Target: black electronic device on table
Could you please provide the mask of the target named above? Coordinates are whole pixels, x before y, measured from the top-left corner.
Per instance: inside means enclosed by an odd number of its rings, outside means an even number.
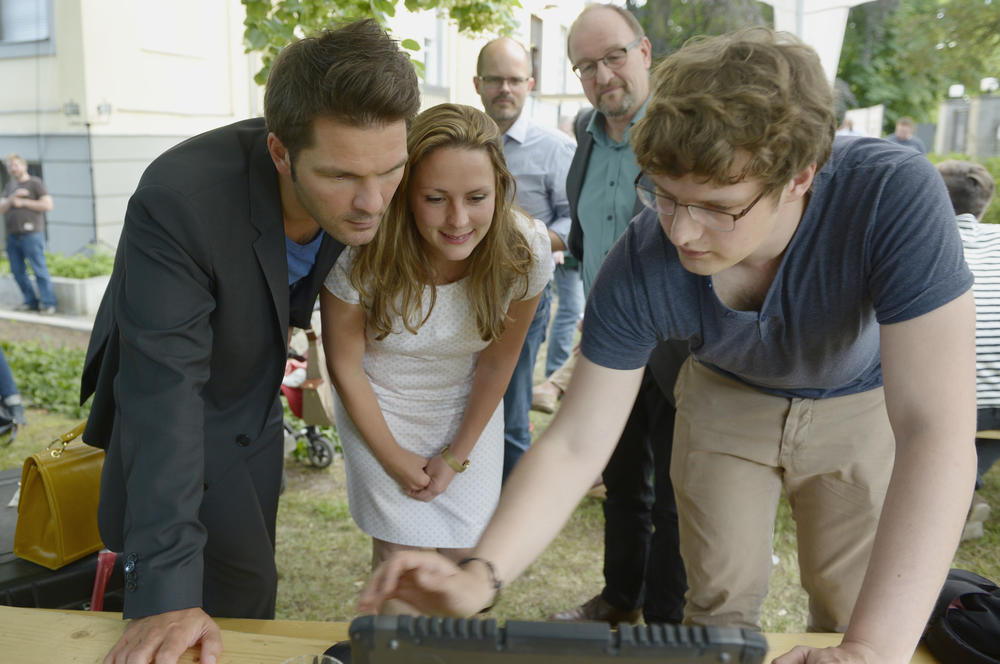
[[[349,630],[351,642],[351,664],[569,664],[651,664],[656,661],[671,664],[762,664],[769,648],[763,634],[748,629],[667,625],[623,625],[613,630],[605,623],[574,623],[507,621],[503,627],[493,620],[398,616],[363,616],[352,621]]]

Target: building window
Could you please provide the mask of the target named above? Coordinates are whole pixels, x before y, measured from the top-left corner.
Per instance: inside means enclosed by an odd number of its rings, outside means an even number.
[[[567,78],[567,72],[571,70],[566,49],[560,50],[559,85],[559,91],[564,93],[567,92],[568,79]],[[568,28],[564,26],[561,29],[561,43],[565,44],[568,43]]]
[[[420,53],[424,67],[424,73],[421,89],[423,93],[436,97],[441,97],[443,101],[449,98],[450,73],[447,64],[450,45],[449,41],[447,21],[440,18],[433,18],[433,23],[424,23],[423,31],[425,35]]]
[[[21,57],[37,55],[48,55],[55,52],[54,46],[52,12],[52,0],[0,0],[0,57]]]
[[[532,75],[535,80],[534,90],[540,92],[542,89],[542,45],[543,25],[542,20],[538,17],[532,14],[531,19],[530,35],[531,45],[530,51],[532,67]]]
[[[434,23],[434,36],[425,38],[423,47],[425,71],[425,83],[430,86],[445,87],[443,68],[445,58],[445,23],[440,19],[436,19]]]
[[[952,111],[951,118],[951,130],[947,147],[947,152],[965,152],[967,138],[969,114],[969,109],[967,106],[963,108],[957,108]]]

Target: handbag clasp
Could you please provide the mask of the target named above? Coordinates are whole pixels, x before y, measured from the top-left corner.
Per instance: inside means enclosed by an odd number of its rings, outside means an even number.
[[[82,434],[86,425],[86,420],[69,431],[63,434],[58,438],[50,442],[46,449],[50,450],[50,455],[55,458],[61,456],[68,444]]]

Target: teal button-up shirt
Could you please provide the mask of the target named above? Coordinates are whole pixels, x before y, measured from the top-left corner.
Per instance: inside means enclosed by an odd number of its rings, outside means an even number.
[[[605,130],[605,117],[599,112],[595,112],[587,128],[594,141],[577,207],[580,224],[583,232],[584,254],[582,265],[582,276],[585,295],[588,291],[606,255],[631,221],[636,199],[636,194],[633,184],[640,170],[629,144],[629,134],[635,123],[644,116],[646,106],[645,102],[632,119],[625,131],[622,142],[618,143],[610,139]]]

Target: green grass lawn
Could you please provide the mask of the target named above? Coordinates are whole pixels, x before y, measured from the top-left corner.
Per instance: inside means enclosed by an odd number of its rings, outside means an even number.
[[[278,601],[279,618],[336,620],[354,617],[354,601],[369,572],[370,541],[352,522],[348,511],[341,458],[328,469],[315,470],[295,461],[287,466],[288,486],[279,511],[277,560],[281,577]],[[542,619],[556,611],[583,602],[603,587],[603,517],[600,500],[585,497],[557,539],[530,568],[505,591],[491,615],[497,618]],[[806,597],[799,584],[794,525],[788,503],[782,499],[777,517],[774,549],[779,561],[772,573],[769,595],[764,603],[763,628],[770,632],[804,632],[806,624]],[[961,543],[953,566],[965,568],[995,580],[1000,579],[1000,466],[989,473],[982,494],[994,508],[981,539]]]

